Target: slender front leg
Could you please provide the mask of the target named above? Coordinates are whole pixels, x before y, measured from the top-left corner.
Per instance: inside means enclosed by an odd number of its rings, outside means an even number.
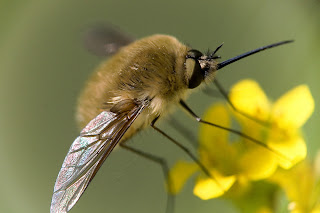
[[[214,176],[210,174],[210,173],[206,167],[197,159],[195,155],[192,154],[190,150],[186,147],[184,146],[180,143],[164,132],[157,127],[155,126],[155,122],[158,120],[159,116],[158,117],[154,119],[151,123],[151,127],[164,136],[176,145],[186,153],[200,168],[206,175],[214,180],[219,186],[223,191],[224,189]]]
[[[230,99],[228,93],[226,91],[216,78],[215,78],[213,82],[219,91],[226,100],[233,110],[238,113],[251,120],[255,121],[257,123],[266,127],[268,127],[271,125],[267,122],[262,120],[256,119],[258,118],[253,117],[250,115],[241,111],[235,107],[235,106]]]
[[[239,131],[213,123],[209,122],[203,120],[192,111],[183,100],[180,100],[180,103],[183,108],[193,117],[197,120],[196,121],[201,123],[209,125],[215,127],[231,132],[257,144],[260,145],[266,149],[270,151],[271,151],[284,159],[288,161],[291,161],[287,157],[281,154],[281,153],[270,147],[266,144],[260,141],[245,134]]]

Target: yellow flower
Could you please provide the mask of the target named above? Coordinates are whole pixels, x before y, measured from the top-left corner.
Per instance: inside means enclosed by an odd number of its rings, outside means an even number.
[[[273,104],[269,102],[257,83],[251,80],[244,80],[234,86],[231,91],[230,95],[230,99],[238,110],[245,113],[250,116],[269,123],[269,128],[262,128],[251,120],[245,119],[239,115],[236,115],[243,128],[242,131],[263,142],[269,147],[279,153],[283,156],[272,154],[272,156],[267,156],[268,158],[272,157],[273,162],[284,168],[289,168],[298,162],[305,158],[307,152],[305,142],[300,132],[301,127],[311,115],[314,109],[314,101],[308,88],[306,85],[301,85],[293,89],[281,97]],[[277,157],[276,162],[273,158]]]
[[[279,169],[275,174],[271,176],[268,180],[273,182],[279,185],[285,192],[289,201],[288,210],[292,213],[320,213],[320,152],[319,152],[313,164],[307,161],[304,161],[296,166],[289,170]]]
[[[209,108],[205,114],[203,120],[215,123],[228,128],[233,128],[235,121],[243,134],[247,135],[263,143],[263,146],[244,137],[236,136],[227,131],[207,125],[201,125],[199,133],[199,147],[198,151],[200,160],[212,175],[214,179],[207,176],[200,172],[196,180],[194,191],[195,195],[205,200],[221,196],[233,186],[244,186],[248,185],[249,181],[264,179],[271,176],[279,166],[286,169],[291,167],[306,157],[306,147],[305,142],[300,132],[300,128],[312,114],[314,107],[314,102],[307,86],[303,85],[297,87],[287,93],[273,104],[268,99],[257,83],[251,80],[243,80],[232,87],[230,94],[230,100],[238,110],[247,115],[247,117],[231,110],[226,104],[216,104]],[[175,194],[179,192],[188,178],[196,172],[201,170],[193,163],[180,161],[174,166],[170,172],[173,184],[171,192]],[[248,116],[262,122],[260,123],[248,118]]]

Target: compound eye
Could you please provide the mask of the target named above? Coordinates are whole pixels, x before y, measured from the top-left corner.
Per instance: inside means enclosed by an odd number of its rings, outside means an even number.
[[[186,64],[186,70],[189,77],[188,87],[191,89],[198,87],[204,79],[204,73],[202,70],[198,60],[203,54],[200,51],[196,50],[190,50],[187,55],[186,57],[186,61],[185,66]]]
[[[202,56],[204,55],[199,51],[194,49],[190,50],[189,50],[187,55],[186,58],[198,59]]]

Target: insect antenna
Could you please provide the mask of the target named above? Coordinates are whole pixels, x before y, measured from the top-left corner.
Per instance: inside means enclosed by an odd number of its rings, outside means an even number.
[[[290,43],[291,43],[295,40],[285,40],[287,41],[283,41],[268,45],[252,50],[229,59],[219,63],[216,66],[216,70],[218,70],[241,59],[265,50],[285,44]],[[270,126],[270,123],[260,120],[249,115],[243,112],[242,112],[235,107],[231,101],[228,96],[228,94],[226,91],[218,81],[216,78],[213,81],[213,82],[219,91],[229,104],[234,111],[259,124],[263,126],[268,127]],[[215,56],[215,55],[219,49],[223,46],[223,43],[217,47],[214,52],[211,53],[208,57],[209,59],[213,59],[220,58],[219,56]]]
[[[223,43],[217,47],[208,57],[210,59],[217,59],[222,57],[219,56],[215,56],[215,55],[219,49],[223,46],[224,43]]]

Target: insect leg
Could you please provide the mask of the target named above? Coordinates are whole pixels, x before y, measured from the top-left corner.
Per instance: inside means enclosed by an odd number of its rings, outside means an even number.
[[[196,150],[198,146],[197,141],[197,137],[184,125],[172,116],[169,117],[165,119],[169,120],[168,121],[169,126],[179,132],[187,141],[189,141],[192,146],[193,146]]]
[[[137,149],[127,145],[126,142],[123,142],[119,144],[120,146],[121,147],[138,155],[145,158],[145,159],[150,160],[154,162],[159,164],[161,166],[164,177],[167,182],[168,190],[170,191],[172,187],[172,182],[169,176],[169,169],[167,163],[165,159],[143,151]],[[166,213],[173,213],[174,211],[174,203],[175,203],[174,199],[174,195],[170,194],[172,193],[167,193],[167,198]]]
[[[273,152],[274,153],[286,160],[291,161],[287,157],[283,155],[279,152],[270,147],[266,144],[241,132],[237,130],[236,130],[226,127],[214,123],[208,122],[203,120],[191,110],[183,100],[180,100],[180,103],[183,108],[193,117],[197,120],[195,121],[205,124],[222,129],[233,133],[240,136],[241,137],[248,139],[248,140],[260,145],[266,149]]]
[[[210,173],[208,170],[199,160],[188,148],[184,146],[180,143],[167,134],[157,127],[156,128],[155,123],[158,119],[159,117],[158,115],[151,123],[151,127],[168,139],[180,148],[195,162],[206,175],[214,180],[219,186],[223,191],[224,189],[214,176],[210,174]]]
[[[213,81],[213,82],[221,94],[226,100],[233,110],[241,115],[242,115],[247,118],[260,124],[267,127],[270,126],[268,122],[260,120],[246,113],[241,111],[235,107],[235,106],[231,101],[229,97],[228,93],[223,87],[220,83],[216,77]]]
[[[260,120],[246,113],[241,111],[235,107],[235,106],[231,101],[229,97],[228,93],[219,82],[216,77],[213,81],[215,85],[219,91],[226,100],[233,110],[238,113],[253,121],[254,121],[264,126],[269,126],[269,123],[265,121]]]

